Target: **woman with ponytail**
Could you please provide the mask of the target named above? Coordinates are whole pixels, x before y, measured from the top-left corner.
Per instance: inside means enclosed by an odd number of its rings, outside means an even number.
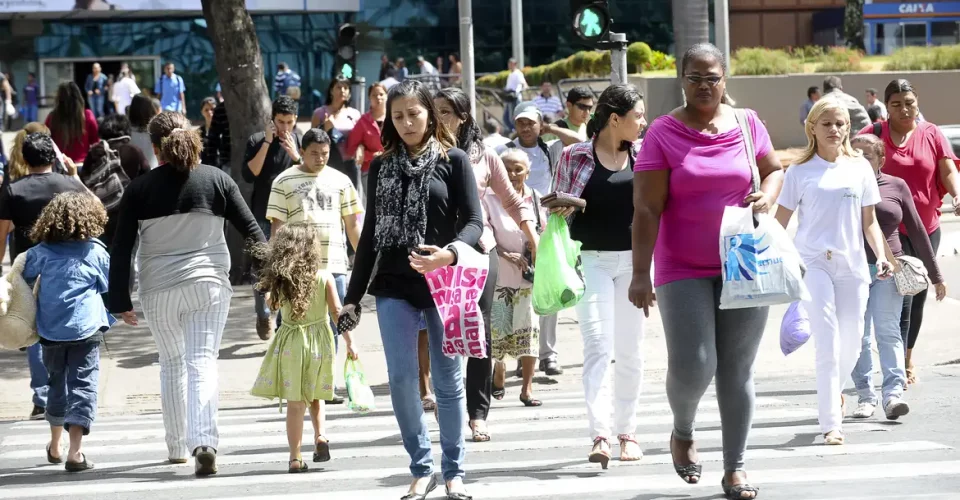
[[[500,199],[504,209],[519,226],[530,243],[531,255],[535,256],[539,239],[532,206],[526,204],[513,187],[506,169],[499,156],[491,149],[484,146],[482,132],[470,113],[469,98],[461,89],[450,87],[437,92],[434,102],[440,119],[457,139],[457,146],[468,154],[477,183],[478,196],[482,197],[489,187]],[[491,314],[499,269],[501,262],[496,249],[496,242],[488,213],[483,212],[484,229],[476,249],[490,256],[489,274],[479,304],[484,320],[484,327],[488,352],[486,358],[470,358],[467,364],[466,383],[467,408],[474,441],[488,441],[490,437],[486,429],[486,420],[491,404],[491,395],[500,401],[504,396],[505,365],[497,363],[496,383],[491,376]],[[539,346],[530,346],[531,352],[526,353],[525,359],[530,359],[528,370],[533,370]],[[526,406],[539,406],[538,402],[528,394],[521,394],[520,399]]]
[[[629,302],[627,292],[634,272],[631,232],[634,207],[632,166],[640,146],[639,135],[646,125],[644,104],[641,93],[631,84],[611,85],[600,95],[596,110],[587,127],[588,141],[567,147],[560,158],[555,186],[555,191],[583,198],[590,209],[574,217],[570,229],[572,239],[580,241],[586,292],[576,307],[584,346],[583,381],[592,446],[588,459],[606,468],[611,456],[611,440],[615,435],[620,445],[620,461],[633,461],[642,459],[642,452],[634,435],[637,424],[637,408],[643,371],[642,346],[644,316]],[[573,209],[559,209],[561,215],[570,216]],[[612,393],[608,380],[613,377]]]
[[[235,182],[218,168],[200,164],[202,139],[182,114],[166,111],[151,119],[148,129],[160,166],[130,182],[120,203],[120,217],[111,257],[109,295],[110,312],[121,315],[126,324],[136,325],[138,321],[131,302],[129,283],[133,248],[138,236],[139,286],[140,301],[159,352],[162,410],[170,463],[185,463],[191,454],[195,457],[197,476],[216,474],[218,386],[217,355],[229,309],[232,290],[228,276],[231,260],[223,230],[224,220],[229,220],[249,242],[265,242],[264,236],[242,197]]]

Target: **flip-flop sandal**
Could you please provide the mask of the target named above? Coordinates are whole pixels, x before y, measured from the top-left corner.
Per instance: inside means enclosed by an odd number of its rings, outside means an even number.
[[[489,442],[491,439],[489,432],[485,430],[477,430],[475,426],[471,424],[472,436],[473,441],[478,443],[483,442]]]
[[[318,440],[315,444],[315,450],[313,454],[313,462],[317,463],[330,461],[331,459],[329,443],[325,437],[321,436],[322,441]]]
[[[521,396],[519,399],[526,407],[539,407],[543,405],[542,401],[535,399],[531,397],[529,398],[525,398]]]
[[[294,459],[289,461],[288,473],[300,473],[308,471],[308,467],[306,463],[301,459]],[[295,462],[299,464],[298,466],[291,465]]]
[[[53,457],[51,453],[51,446],[48,444],[46,448],[46,453],[47,461],[51,464],[58,464],[63,463],[63,458],[61,457]]]
[[[492,393],[492,397],[497,400],[501,400],[504,398],[505,394],[505,388],[503,387],[493,387]]]
[[[750,492],[754,493],[753,499],[759,498],[759,488],[753,486],[748,483],[732,486],[727,486],[725,479],[722,478],[721,485],[725,495],[728,500],[748,500],[741,495],[745,492]]]
[[[92,469],[94,468],[94,463],[88,460],[85,454],[81,454],[83,460],[80,462],[75,462],[65,461],[65,470],[68,472],[80,472]]]

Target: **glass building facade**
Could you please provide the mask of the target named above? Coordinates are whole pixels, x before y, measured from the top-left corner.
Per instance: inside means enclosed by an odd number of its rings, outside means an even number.
[[[197,118],[200,100],[213,94],[218,80],[213,50],[203,17],[167,17],[137,18],[134,12],[122,18],[43,20],[30,20],[37,25],[34,33],[24,34],[22,28],[11,30],[11,20],[0,21],[0,63],[18,89],[26,80],[27,71],[38,74],[48,104],[59,81],[84,78],[92,62],[99,61],[107,74],[117,71],[121,62],[129,62],[142,88],[151,90],[163,62],[174,62],[187,87],[188,113]],[[269,82],[278,63],[285,62],[302,77],[303,93],[302,106],[311,108],[318,103],[332,76],[336,29],[343,22],[354,22],[360,29],[358,71],[368,82],[377,80],[381,54],[387,53],[392,60],[403,56],[411,65],[419,54],[435,65],[437,58],[459,52],[459,19],[455,0],[362,0],[360,12],[253,15]],[[525,0],[523,8],[526,65],[545,64],[581,49],[570,30],[569,2],[558,0]],[[503,70],[511,52],[510,0],[474,1],[476,69],[478,73]],[[629,41],[647,41],[653,48],[666,51],[671,42],[670,3],[660,0],[610,0],[614,31],[626,32]]]

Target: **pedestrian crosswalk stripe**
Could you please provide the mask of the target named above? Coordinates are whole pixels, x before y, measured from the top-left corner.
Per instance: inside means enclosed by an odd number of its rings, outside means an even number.
[[[147,439],[163,439],[165,430],[158,425],[153,427],[137,429],[134,433],[129,430],[99,430],[95,427],[94,431],[83,440],[86,446],[99,443],[122,441],[132,445]],[[237,436],[249,436],[254,433],[275,435],[274,439],[282,440],[281,435],[286,432],[283,415],[273,421],[234,425],[219,425],[219,433],[222,438]],[[395,422],[381,430],[375,430],[329,434],[339,443],[361,443],[394,437],[400,443],[400,435]],[[755,420],[768,419],[802,419],[816,417],[816,410],[809,408],[778,408],[776,409],[757,409],[754,416]],[[49,442],[49,434],[38,431],[32,433],[0,437],[0,450],[21,446],[42,446]],[[543,432],[588,430],[588,423],[587,419],[553,419],[549,420],[538,420],[535,424],[537,430]],[[527,419],[508,423],[502,422],[489,424],[491,433],[498,435],[529,432],[531,423]],[[640,422],[645,427],[653,425],[669,424],[673,423],[673,416],[668,413],[655,415],[642,415]],[[720,422],[719,412],[705,412],[698,413],[697,423]],[[437,424],[433,417],[429,415],[428,424],[432,430],[437,430]],[[108,429],[113,426],[103,426]],[[304,421],[309,422],[309,417]]]
[[[238,476],[215,476],[201,482],[177,478],[155,481],[106,482],[103,475],[82,476],[66,485],[36,486],[0,489],[0,499],[44,498],[70,496],[129,493],[143,491],[173,491],[181,489],[197,490],[207,488],[270,486],[378,479],[409,475],[409,468],[378,468],[355,470],[334,470],[295,475],[269,473]],[[470,481],[470,474],[548,469],[555,472],[573,472],[599,469],[596,464],[583,463],[562,465],[569,461],[556,459],[472,464],[468,461],[465,468],[471,494],[480,498],[540,497],[550,495],[571,495],[602,492],[695,487],[681,484],[675,474],[634,476],[636,481],[607,481],[602,478],[584,477],[575,480],[521,481],[524,494],[514,496],[503,490],[512,490],[517,481],[490,484],[484,478],[474,483]],[[755,484],[813,481],[835,481],[889,477],[910,477],[916,475],[960,475],[960,461],[950,462],[931,462],[937,464],[931,471],[930,465],[903,463],[848,467],[839,466],[790,469],[792,476],[784,470],[766,470],[754,467],[750,469],[750,475]],[[762,460],[844,455],[887,456],[898,453],[946,450],[951,447],[925,441],[894,443],[855,444],[833,447],[819,445],[782,449],[749,449],[747,459],[758,463]],[[325,491],[322,497],[342,499],[396,498],[396,491],[382,487],[376,490],[356,491]],[[611,462],[611,466],[638,468],[653,465],[669,465],[671,459],[667,453],[644,457],[640,462]],[[248,500],[316,499],[314,492],[310,497],[298,495],[243,497]],[[705,452],[700,454],[703,463],[722,462],[722,452]],[[708,480],[715,474],[718,480],[708,485],[715,489],[721,472],[706,466],[704,479]],[[190,465],[162,467],[167,470],[186,469]],[[904,474],[904,467],[909,471],[924,470],[922,474]],[[286,453],[277,463],[279,469],[285,465]],[[596,490],[596,480],[604,481],[603,489]],[[557,481],[564,481],[565,488],[553,486]],[[787,476],[807,478],[802,480],[782,479]],[[538,493],[528,489],[540,484]],[[84,477],[91,477],[91,481],[79,481]],[[608,488],[612,484],[619,484],[614,488]]]

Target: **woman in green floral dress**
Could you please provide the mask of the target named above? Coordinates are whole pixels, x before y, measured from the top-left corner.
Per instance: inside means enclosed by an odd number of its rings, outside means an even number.
[[[494,368],[493,397],[498,400],[503,398],[506,366],[503,361],[508,356],[521,360],[523,382],[519,399],[527,406],[541,406],[541,402],[532,397],[532,380],[539,354],[539,318],[533,310],[530,254],[526,236],[503,208],[501,201],[492,190],[487,190],[482,199],[497,241],[500,263],[496,289],[491,315],[492,356],[497,361]],[[537,216],[537,228],[541,232],[546,215],[539,206],[539,194],[525,184],[529,171],[529,160],[523,151],[511,148],[503,154],[502,159],[515,190],[520,193],[525,202],[532,205]]]
[[[329,443],[324,434],[324,401],[333,397],[335,348],[333,333],[330,326],[330,317],[338,317],[341,307],[332,275],[320,270],[322,260],[319,234],[313,225],[308,223],[292,223],[284,226],[270,242],[261,272],[260,289],[269,294],[268,302],[273,310],[280,309],[284,320],[270,344],[251,392],[254,396],[288,401],[286,424],[290,452],[289,469],[291,473],[306,471],[307,467],[300,453],[305,412],[309,402],[316,444],[313,462],[330,461]],[[343,332],[348,358],[357,359],[349,332]]]

